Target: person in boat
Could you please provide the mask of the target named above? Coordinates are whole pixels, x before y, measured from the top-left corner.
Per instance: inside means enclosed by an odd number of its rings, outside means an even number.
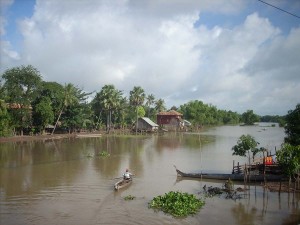
[[[130,180],[133,175],[133,174],[129,172],[129,169],[126,169],[126,171],[123,175],[123,179],[126,180]]]

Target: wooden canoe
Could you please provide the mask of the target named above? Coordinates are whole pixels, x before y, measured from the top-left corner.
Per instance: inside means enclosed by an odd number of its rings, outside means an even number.
[[[114,189],[117,190],[124,188],[128,186],[132,183],[132,178],[128,180],[121,179],[123,180],[121,180],[116,183],[115,182]]]
[[[177,174],[177,176],[193,178],[211,179],[220,180],[227,180],[229,179],[233,181],[244,181],[245,179],[245,175],[243,174],[219,174],[199,173],[185,173],[179,170],[175,167]],[[257,175],[252,174],[252,175],[247,176],[247,180],[251,182],[262,182],[266,180],[267,181],[277,181],[286,180],[286,177],[283,175],[266,174],[266,175],[261,174]]]

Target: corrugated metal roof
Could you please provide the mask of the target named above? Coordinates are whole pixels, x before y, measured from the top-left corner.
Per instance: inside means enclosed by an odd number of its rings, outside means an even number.
[[[158,126],[156,127],[160,126],[159,125],[155,123],[150,119],[146,117],[142,117],[141,119],[142,119],[150,125],[154,127]]]

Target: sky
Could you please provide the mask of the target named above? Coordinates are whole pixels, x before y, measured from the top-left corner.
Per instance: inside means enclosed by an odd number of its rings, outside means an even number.
[[[52,0],[0,0],[0,74],[13,67],[30,64],[39,70],[44,81],[54,81],[62,84],[71,83],[87,92],[99,92],[104,85],[112,84],[127,97],[134,86],[141,86],[147,95],[151,94],[164,100],[167,108],[178,107],[191,101],[198,100],[224,110],[229,110],[240,113],[252,110],[259,115],[286,115],[289,110],[293,110],[300,101],[300,0],[215,0]]]

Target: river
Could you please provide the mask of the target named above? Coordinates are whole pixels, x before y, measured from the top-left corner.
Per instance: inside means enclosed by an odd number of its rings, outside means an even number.
[[[158,195],[162,195],[172,190],[186,192],[193,194],[200,198],[205,198],[202,192],[204,185],[222,187],[222,182],[211,182],[200,180],[178,180],[173,165],[186,172],[193,171],[231,173],[233,161],[243,163],[247,158],[232,156],[232,146],[236,144],[238,137],[244,134],[250,134],[260,143],[260,147],[265,147],[274,153],[280,146],[284,139],[284,129],[277,126],[272,127],[267,124],[260,124],[264,126],[224,126],[207,129],[199,133],[167,133],[163,135],[115,136],[107,136],[88,138],[76,138],[47,141],[1,143],[0,150],[0,225],[26,225],[41,224],[45,225],[60,224],[66,225],[123,224],[217,224],[235,224],[239,225],[254,224],[286,224],[300,224],[299,194],[270,192],[259,185],[255,186],[249,186],[250,190],[240,199],[234,200],[221,197],[206,198],[204,207],[195,215],[179,219],[148,208],[148,202]],[[114,191],[112,187],[127,167],[135,174],[133,184],[124,190]],[[124,199],[128,195],[135,196],[134,200],[128,201]],[[98,155],[105,150],[110,156],[106,157]],[[235,183],[235,187],[244,186]]]

